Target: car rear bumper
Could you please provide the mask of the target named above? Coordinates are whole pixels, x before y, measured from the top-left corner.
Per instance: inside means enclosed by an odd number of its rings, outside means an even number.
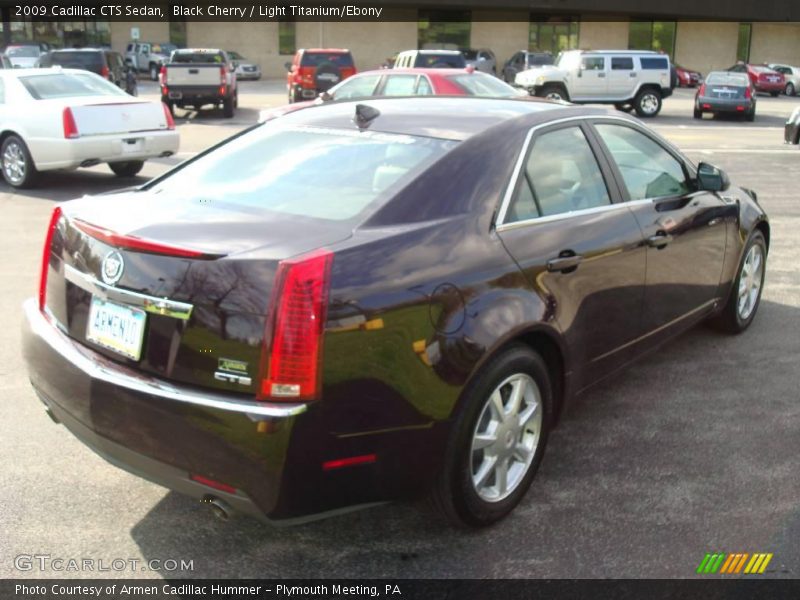
[[[753,104],[751,100],[745,99],[730,100],[726,99],[701,97],[697,99],[699,107],[704,112],[724,113],[726,112],[733,113],[742,113],[752,110]]]
[[[179,147],[179,133],[174,130],[138,132],[90,136],[74,139],[43,138],[26,140],[37,169],[41,171],[73,168],[106,162],[136,161],[171,155],[177,152]],[[138,140],[135,144],[127,143],[132,140]]]
[[[213,87],[207,86],[179,86],[167,85],[167,95],[162,94],[162,102],[169,102],[180,105],[185,104],[193,105],[196,104],[217,104],[233,96],[232,87],[226,85],[224,94],[220,93],[221,84]]]
[[[754,84],[756,91],[761,92],[767,93],[782,92],[786,84],[782,82],[769,83],[763,82],[758,82]]]

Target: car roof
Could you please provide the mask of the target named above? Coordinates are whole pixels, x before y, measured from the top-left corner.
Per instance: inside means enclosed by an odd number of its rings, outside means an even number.
[[[438,50],[436,49],[423,49],[419,50],[408,50],[400,53],[402,54],[413,53],[424,54],[422,55],[430,54],[434,54],[457,55],[461,55],[461,51],[457,50],[443,49]]]
[[[306,53],[310,52],[317,53],[350,53],[350,49],[336,48],[310,48],[306,49],[299,49],[298,52],[302,52]]]
[[[477,72],[474,68],[470,67],[460,68],[443,68],[421,67],[399,67],[387,69],[377,69],[366,71],[362,71],[355,76],[360,76],[366,74],[422,74],[439,76],[443,76],[457,74],[469,74]]]
[[[518,117],[537,115],[542,122],[575,115],[590,114],[605,115],[610,113],[605,109],[579,107],[533,98],[507,99],[494,99],[464,96],[412,96],[388,98],[365,98],[332,102],[289,113],[276,122],[283,126],[297,126],[355,130],[353,119],[357,105],[365,105],[378,110],[380,114],[369,127],[367,131],[457,140],[465,140],[486,130]]]
[[[69,53],[74,52],[111,52],[114,50],[100,48],[88,47],[83,48],[68,48],[54,49],[49,51],[48,53],[60,53],[65,52]]]

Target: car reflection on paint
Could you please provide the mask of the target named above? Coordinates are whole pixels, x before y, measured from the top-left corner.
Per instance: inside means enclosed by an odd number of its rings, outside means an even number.
[[[428,492],[451,520],[479,527],[502,519],[522,500],[541,462],[549,433],[572,398],[639,356],[708,318],[725,332],[746,330],[757,314],[771,230],[754,192],[733,186],[725,173],[706,163],[696,165],[637,120],[626,115],[538,100],[448,98],[367,99],[319,106],[259,125],[134,190],[57,205],[47,230],[39,296],[25,303],[24,355],[32,385],[50,413],[82,441],[115,464],[209,504],[221,515],[236,511],[287,523]],[[128,324],[125,338],[86,317],[99,307]],[[103,283],[100,269],[110,252],[118,252],[125,264],[117,283]]]

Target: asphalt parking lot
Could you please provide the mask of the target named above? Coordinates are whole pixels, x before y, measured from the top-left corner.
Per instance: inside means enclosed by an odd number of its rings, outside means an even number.
[[[37,189],[18,193],[0,182],[0,285],[0,418],[4,423],[0,440],[0,528],[0,577],[108,576],[113,577],[431,577],[435,578],[548,577],[691,577],[706,552],[774,552],[768,576],[800,578],[800,287],[800,206],[797,195],[800,149],[783,145],[782,124],[800,99],[759,97],[755,123],[691,118],[692,91],[678,90],[651,125],[697,161],[704,160],[725,169],[735,183],[755,189],[772,222],[772,238],[762,305],[753,326],[740,337],[727,337],[700,326],[579,399],[551,437],[544,463],[530,492],[510,518],[491,529],[465,532],[445,526],[423,503],[393,504],[293,528],[273,528],[246,518],[220,523],[203,506],[110,466],[46,417],[28,383],[20,354],[21,302],[35,293],[44,232],[53,202],[116,188],[121,184],[105,166],[46,176]],[[286,102],[281,81],[242,83],[239,112],[229,121],[217,113],[179,115],[180,155],[146,164],[141,182],[256,121],[258,110]],[[20,555],[48,555],[53,558],[193,561],[193,570],[66,573],[50,570],[18,571],[14,559]],[[143,82],[140,94],[155,97],[156,87]]]

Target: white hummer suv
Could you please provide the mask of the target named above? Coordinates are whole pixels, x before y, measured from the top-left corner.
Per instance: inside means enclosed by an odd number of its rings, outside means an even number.
[[[609,103],[622,110],[631,104],[640,117],[654,117],[660,112],[663,98],[672,95],[670,59],[668,55],[649,51],[601,51],[572,50],[560,53],[555,65],[522,71],[516,75],[515,84],[526,89],[533,95],[579,103]]]

